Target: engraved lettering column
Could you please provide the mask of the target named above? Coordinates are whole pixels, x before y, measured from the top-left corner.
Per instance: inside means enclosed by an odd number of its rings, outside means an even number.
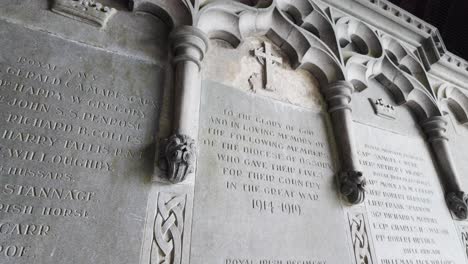
[[[356,204],[363,202],[365,198],[365,181],[359,168],[358,158],[355,144],[354,142],[353,123],[350,104],[353,91],[353,86],[349,83],[345,81],[338,81],[329,85],[323,92],[328,105],[328,111],[330,114],[333,127],[341,165],[341,169],[339,176],[340,191],[349,203]]]
[[[447,122],[442,116],[434,116],[421,123],[421,125],[436,157],[437,164],[442,175],[441,180],[444,187],[448,207],[459,219],[467,219],[467,207],[465,195],[461,188],[461,185],[458,179],[456,170],[449,148],[448,139],[445,135]]]
[[[198,130],[200,99],[201,85],[201,64],[208,47],[208,39],[204,33],[195,27],[189,26],[183,26],[174,30],[171,36],[171,40],[174,57],[173,61],[175,69],[175,91],[174,114],[173,135],[167,139],[163,147],[163,162],[162,167],[167,170],[167,179],[173,183],[177,183],[186,179],[187,175],[195,171],[197,150],[195,141],[198,136]]]

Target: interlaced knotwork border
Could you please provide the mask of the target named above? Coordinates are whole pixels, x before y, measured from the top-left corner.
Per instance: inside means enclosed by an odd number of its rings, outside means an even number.
[[[364,214],[362,213],[348,213],[349,225],[350,227],[352,243],[354,255],[357,264],[371,264],[373,263],[371,250],[368,230]]]
[[[185,194],[166,193],[162,192],[158,194],[156,214],[154,222],[153,238],[151,250],[151,264],[181,264],[183,237],[186,201],[187,199]]]

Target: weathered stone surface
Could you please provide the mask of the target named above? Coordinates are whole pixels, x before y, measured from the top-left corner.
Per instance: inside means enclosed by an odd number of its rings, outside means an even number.
[[[193,263],[254,264],[460,264],[465,263],[468,234],[466,192],[468,167],[465,148],[468,118],[467,63],[446,50],[436,29],[383,0],[297,0],[255,1],[137,0],[5,0],[0,2],[0,264],[100,263],[186,264]]]
[[[151,62],[65,40],[44,32],[27,29],[21,26],[1,21],[0,26],[0,156],[0,263],[138,263],[142,244],[150,180],[153,170],[154,148],[154,135],[160,107],[159,98],[162,81],[161,67]]]
[[[191,263],[236,263],[241,260],[251,263],[276,263],[290,261],[317,261],[314,263],[351,263],[346,242],[345,219],[338,199],[334,192],[334,166],[327,134],[328,130],[325,116],[314,111],[281,103],[256,95],[243,92],[213,82],[205,81],[203,86],[200,133],[200,153],[195,191],[191,259]]]
[[[229,46],[225,43],[213,40],[206,58],[204,67],[203,76],[206,79],[214,80],[220,83],[240,89],[244,91],[250,91],[263,96],[300,106],[319,109],[323,106],[322,98],[320,97],[319,86],[316,79],[305,70],[292,70],[287,56],[280,52],[276,46],[272,47],[271,55],[282,59],[283,63],[280,65],[275,64],[267,70],[271,71],[272,79],[272,87],[276,92],[267,91],[262,86],[266,69],[254,55],[254,50],[261,49],[267,39],[263,37],[257,38],[249,38],[235,49]],[[223,68],[218,66],[223,64]]]
[[[428,147],[423,139],[362,124],[356,124],[359,135],[358,141],[360,162],[368,180],[368,194],[365,206],[369,222],[368,231],[375,250],[375,255],[379,263],[418,263],[415,261],[422,261],[446,263],[464,263],[463,251],[458,241],[458,235],[446,206],[444,197]]]

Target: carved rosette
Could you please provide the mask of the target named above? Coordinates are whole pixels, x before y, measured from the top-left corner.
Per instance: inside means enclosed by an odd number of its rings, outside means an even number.
[[[429,142],[436,157],[436,161],[440,170],[440,178],[444,187],[446,202],[449,209],[458,219],[467,219],[468,213],[467,199],[461,188],[455,167],[448,144],[448,139],[445,135],[447,123],[443,116],[435,116],[429,118],[420,124],[427,137],[427,141]]]
[[[183,240],[184,224],[186,200],[186,195],[181,195],[169,193],[159,193],[157,201],[157,209],[154,224],[153,240],[151,250],[151,264],[180,264],[182,257],[182,250]]]
[[[365,198],[365,180],[362,173],[359,168],[357,152],[354,141],[353,122],[351,112],[351,97],[354,90],[352,85],[345,81],[337,81],[324,89],[323,92],[328,105],[328,111],[330,114],[339,155],[341,166],[341,171],[338,178],[339,182],[339,189],[345,200],[351,204],[358,204],[363,202]]]
[[[196,147],[195,140],[186,135],[176,134],[165,140],[164,144],[163,163],[161,167],[166,170],[167,174],[166,176],[169,181],[173,183],[178,183],[183,181],[186,179],[187,175],[194,172],[196,161],[196,155],[197,151]]]

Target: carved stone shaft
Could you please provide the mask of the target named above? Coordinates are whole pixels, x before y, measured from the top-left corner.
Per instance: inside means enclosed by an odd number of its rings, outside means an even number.
[[[427,137],[427,139],[431,146],[432,150],[436,157],[436,161],[441,174],[441,180],[444,187],[447,203],[450,210],[460,219],[466,219],[468,210],[464,193],[462,190],[448,144],[448,139],[445,135],[447,123],[443,117],[439,116],[435,116],[428,119],[421,123],[422,128]]]
[[[201,63],[208,48],[208,39],[204,33],[195,27],[189,26],[183,26],[174,30],[170,37],[174,56],[173,60],[175,71],[175,87],[174,118],[175,122],[173,128],[175,133],[187,135],[195,139],[197,138],[199,114],[201,86]]]
[[[354,142],[354,138],[352,114],[350,104],[353,91],[353,86],[349,83],[345,81],[338,81],[329,85],[323,92],[328,105],[328,111],[330,114],[339,155],[341,166],[341,171],[339,176],[340,190],[348,202],[352,204],[357,204],[363,202],[365,197],[365,181],[359,168],[359,164],[356,147]]]
[[[174,90],[175,90],[173,135],[166,140],[163,148],[161,168],[167,171],[167,179],[173,183],[177,183],[185,180],[187,175],[195,171],[197,150],[196,152],[196,140],[198,137],[198,129],[201,88],[201,64],[208,47],[208,39],[204,33],[195,27],[189,26],[183,26],[174,30],[170,37],[173,54],[174,73]]]

